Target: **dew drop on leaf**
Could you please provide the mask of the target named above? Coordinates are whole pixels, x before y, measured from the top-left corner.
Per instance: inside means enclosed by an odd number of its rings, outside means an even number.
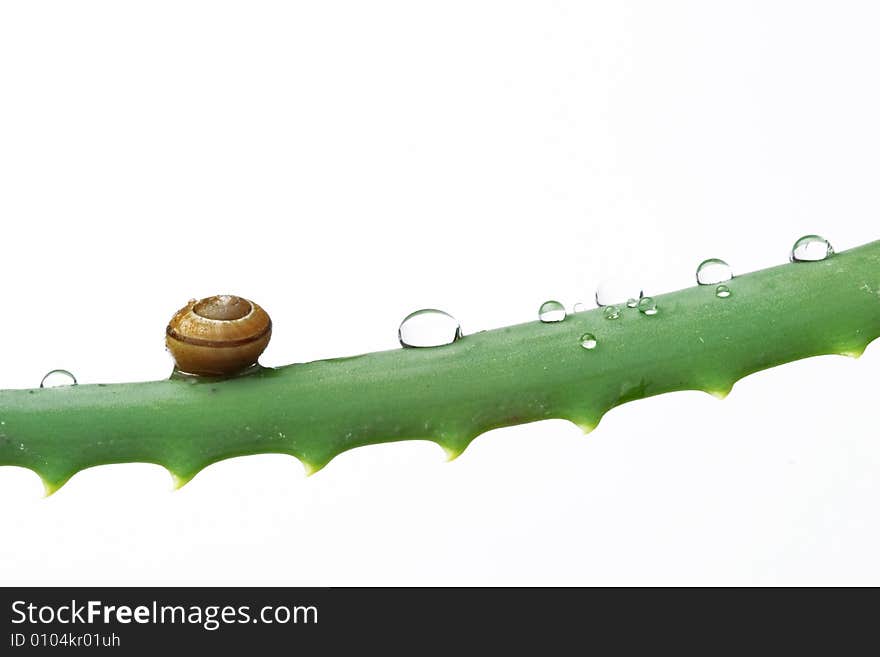
[[[652,297],[643,297],[638,303],[638,310],[643,314],[650,316],[656,315],[658,311],[655,301]]]
[[[541,305],[539,309],[539,318],[541,322],[547,323],[551,323],[563,321],[566,317],[566,312],[564,306],[560,302],[553,300],[548,300]]]
[[[817,235],[806,235],[797,240],[792,248],[790,259],[793,262],[816,261],[821,261],[834,254],[834,250],[830,243],[822,237]]]
[[[620,318],[620,310],[617,306],[613,305],[609,305],[604,308],[603,313],[605,319],[614,320]]]
[[[731,296],[731,292],[730,288],[726,285],[721,284],[716,287],[715,293],[718,298],[727,298]]]
[[[446,312],[435,309],[422,309],[409,314],[401,323],[398,330],[399,341],[403,347],[412,347],[416,348],[441,346],[450,344],[461,338],[461,331],[459,322]]]
[[[40,388],[48,388],[69,386],[78,384],[74,375],[69,371],[62,369],[55,369],[48,372],[42,379],[40,383]]]
[[[591,333],[584,333],[580,338],[580,344],[584,349],[591,350],[595,349],[598,343],[596,337]]]
[[[696,278],[699,285],[713,285],[729,281],[733,276],[732,271],[728,263],[723,260],[715,258],[711,258],[703,261],[698,267],[696,273]]]

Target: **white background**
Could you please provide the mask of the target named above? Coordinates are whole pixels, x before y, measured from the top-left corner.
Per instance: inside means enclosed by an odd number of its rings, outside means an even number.
[[[600,278],[637,270],[650,293],[692,285],[694,267],[703,257],[725,257],[739,273],[783,262],[797,236],[818,231],[842,250],[880,237],[880,120],[878,9],[871,2],[180,2],[8,2],[0,5],[0,190],[2,313],[0,387],[33,387],[49,368],[69,368],[85,383],[158,379],[171,371],[162,336],[169,316],[190,297],[230,292],[256,299],[272,313],[276,332],[262,362],[270,366],[395,347],[398,320],[417,307],[441,307],[460,317],[465,333],[532,319],[541,300],[589,301]],[[612,410],[588,438],[566,421],[551,421],[489,432],[451,464],[431,442],[385,444],[344,453],[312,478],[288,455],[250,456],[213,465],[177,493],[163,468],[140,463],[84,471],[48,500],[33,472],[0,467],[0,585],[723,584],[880,584],[880,445],[876,404],[880,349],[875,343],[859,361],[830,355],[749,376],[722,403],[698,391],[661,396]]]

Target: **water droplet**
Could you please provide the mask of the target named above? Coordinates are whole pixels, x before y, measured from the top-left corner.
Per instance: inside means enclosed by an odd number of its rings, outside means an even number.
[[[729,287],[723,284],[717,286],[715,292],[716,296],[720,298],[727,298],[731,296],[731,291]]]
[[[580,343],[583,348],[589,350],[596,348],[598,342],[595,336],[591,333],[584,333],[580,339]]]
[[[422,309],[409,314],[401,323],[398,330],[399,341],[403,347],[436,347],[450,344],[461,338],[461,331],[459,322],[446,312],[435,309]]]
[[[625,303],[628,305],[630,300],[642,298],[643,292],[637,284],[622,278],[615,278],[603,280],[597,288],[595,295],[595,299],[598,306],[606,306],[614,304],[621,305]]]
[[[576,302],[578,303],[575,303],[572,309],[572,313],[577,313],[582,312],[588,310],[587,306],[585,303],[581,302]]]
[[[563,321],[566,317],[566,312],[564,306],[559,302],[554,300],[550,300],[543,303],[539,309],[539,318],[541,322],[550,323]]]
[[[652,297],[644,297],[638,301],[638,310],[642,313],[649,316],[653,316],[658,312],[655,301]]]
[[[605,319],[614,320],[620,318],[620,310],[617,306],[613,305],[609,305],[604,308],[603,313]]]
[[[48,372],[42,379],[40,384],[40,388],[47,388],[68,386],[73,385],[77,385],[77,381],[74,375],[69,371],[62,369],[55,369]]]
[[[790,259],[793,262],[806,261],[820,261],[834,254],[834,250],[830,243],[819,235],[806,235],[797,240],[792,248]]]
[[[696,278],[699,285],[712,285],[722,283],[731,280],[733,273],[728,263],[723,260],[715,258],[710,258],[702,262],[698,267],[696,273]]]
[[[636,308],[638,304],[638,300],[634,298],[629,298],[626,302],[626,306],[629,308]]]

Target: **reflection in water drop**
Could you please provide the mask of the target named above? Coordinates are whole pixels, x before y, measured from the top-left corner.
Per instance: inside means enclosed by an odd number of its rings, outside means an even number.
[[[638,303],[638,310],[645,315],[652,316],[657,314],[657,309],[655,301],[652,297],[643,297]]]
[[[614,320],[620,318],[620,310],[617,306],[611,305],[604,308],[603,313],[605,319]]]
[[[723,260],[715,258],[711,258],[703,261],[698,267],[696,273],[696,278],[699,285],[712,285],[722,283],[730,280],[733,276],[730,266]]]
[[[819,235],[806,235],[797,240],[792,248],[790,259],[792,262],[813,261],[820,261],[834,254],[834,250],[830,243]]]
[[[581,336],[580,340],[580,344],[583,348],[588,350],[592,350],[596,348],[598,342],[595,336],[591,333],[586,333]]]
[[[566,317],[566,312],[564,306],[559,302],[554,300],[550,300],[543,303],[539,309],[539,318],[541,322],[550,323],[563,321]]]
[[[77,381],[74,375],[69,371],[62,369],[55,369],[48,372],[42,379],[40,384],[40,388],[47,388],[77,385]]]
[[[435,309],[422,309],[412,313],[405,318],[400,325],[398,331],[399,340],[402,346],[419,348],[424,347],[436,347],[453,343],[461,337],[461,331],[459,322],[446,312]]]
[[[731,291],[729,287],[723,284],[717,286],[715,292],[716,296],[720,298],[727,298],[731,296]]]
[[[606,306],[614,304],[620,305],[625,304],[629,305],[629,301],[643,297],[643,292],[637,284],[622,277],[618,278],[607,279],[601,282],[596,291],[595,295],[595,299],[598,306]]]

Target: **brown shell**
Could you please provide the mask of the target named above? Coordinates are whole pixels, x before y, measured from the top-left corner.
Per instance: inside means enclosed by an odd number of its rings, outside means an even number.
[[[199,300],[191,300],[173,316],[166,330],[166,346],[173,356],[178,371],[203,376],[220,376],[237,374],[255,364],[269,342],[272,326],[270,317],[259,305],[246,299],[231,295],[219,295]]]

